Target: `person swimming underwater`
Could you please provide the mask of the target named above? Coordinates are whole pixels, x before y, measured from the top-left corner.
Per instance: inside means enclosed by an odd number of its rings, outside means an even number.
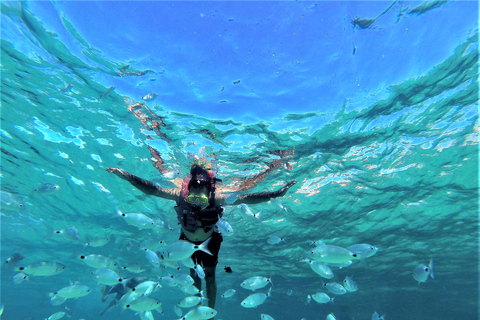
[[[175,209],[181,229],[180,239],[199,245],[209,239],[208,248],[212,256],[200,250],[195,252],[191,257],[194,262],[204,267],[206,286],[206,295],[209,307],[214,309],[216,300],[217,288],[215,276],[216,266],[218,262],[218,255],[223,238],[216,225],[223,214],[223,206],[227,197],[216,190],[216,182],[222,181],[213,176],[212,172],[195,163],[190,170],[190,177],[185,178],[181,188],[164,188],[118,168],[107,168],[106,170],[127,181],[145,194],[176,201]],[[240,195],[232,204],[254,204],[268,201],[272,198],[284,196],[290,187],[296,184],[296,179],[289,182],[277,191],[254,193]],[[196,273],[194,269],[190,269],[190,274],[194,281],[194,286],[201,291],[201,279]]]

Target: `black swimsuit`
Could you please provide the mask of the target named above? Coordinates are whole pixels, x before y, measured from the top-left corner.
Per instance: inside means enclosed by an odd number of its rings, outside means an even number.
[[[194,233],[196,231],[201,227],[206,233],[214,229],[209,243],[208,248],[212,255],[210,255],[200,250],[197,251],[191,256],[194,263],[200,264],[204,267],[215,267],[218,262],[218,255],[223,238],[216,225],[218,221],[223,215],[223,208],[219,206],[215,206],[215,189],[213,185],[208,207],[202,210],[187,203],[186,199],[188,195],[188,191],[187,187],[190,178],[186,178],[184,181],[178,205],[174,207],[177,214],[178,223],[187,231]],[[197,245],[201,244],[205,241],[192,241],[188,240],[182,231],[179,240],[186,240]]]

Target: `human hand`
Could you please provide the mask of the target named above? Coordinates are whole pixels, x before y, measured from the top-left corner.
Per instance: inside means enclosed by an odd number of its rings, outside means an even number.
[[[295,184],[296,184],[297,180],[293,180],[289,182],[282,188],[284,189],[288,189]]]
[[[131,174],[123,170],[116,168],[107,168],[106,171],[114,174],[118,177],[124,180],[129,181],[131,180]]]
[[[286,185],[280,189],[281,193],[282,196],[286,194],[287,190],[295,184],[296,184],[297,180],[293,180],[289,182]]]

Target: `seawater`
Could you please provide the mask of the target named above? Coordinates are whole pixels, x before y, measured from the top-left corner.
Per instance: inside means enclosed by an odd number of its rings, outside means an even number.
[[[73,319],[138,319],[132,311],[112,309],[102,317],[101,286],[90,277],[91,270],[78,256],[97,253],[114,258],[120,266],[137,263],[148,269],[142,275],[153,279],[177,270],[152,268],[141,249],[146,240],[174,241],[179,233],[171,201],[146,196],[104,169],[115,166],[166,187],[176,187],[173,180],[161,176],[151,159],[150,146],[159,152],[167,169],[187,176],[189,164],[196,156],[209,163],[223,182],[219,188],[234,187],[263,172],[269,172],[251,192],[272,191],[295,178],[297,183],[281,200],[287,212],[270,202],[251,206],[254,212],[263,211],[260,221],[247,220],[236,207],[226,207],[225,218],[234,227],[234,235],[224,237],[217,270],[218,295],[216,319],[259,319],[262,312],[278,319],[323,319],[331,312],[339,319],[370,319],[374,310],[390,319],[476,319],[478,310],[478,31],[473,20],[452,15],[452,21],[465,22],[467,29],[447,45],[448,54],[429,68],[421,59],[410,61],[398,51],[398,64],[384,68],[398,69],[405,79],[395,82],[393,73],[385,73],[385,83],[377,82],[364,67],[374,59],[364,55],[371,37],[366,37],[329,56],[314,62],[307,48],[312,38],[283,40],[293,47],[306,50],[295,58],[266,50],[254,58],[247,51],[258,43],[281,41],[282,35],[255,33],[250,41],[242,42],[238,16],[245,18],[244,26],[282,27],[278,2],[267,7],[254,3],[264,15],[250,17],[248,4],[235,4],[246,11],[229,11],[227,4],[191,3],[182,10],[205,14],[215,26],[216,16],[238,34],[222,42],[208,42],[210,37],[199,35],[213,53],[244,44],[237,52],[257,78],[248,82],[249,76],[219,67],[217,80],[193,72],[188,62],[157,59],[151,55],[140,62],[116,59],[116,47],[104,54],[83,37],[82,30],[92,36],[95,25],[74,25],[72,16],[49,10],[52,4],[2,2],[1,191],[1,261],[18,252],[26,257],[17,266],[1,265],[1,298],[4,319],[44,319],[68,306]],[[300,16],[317,24],[323,8],[342,12],[332,19],[331,29],[375,33],[378,38],[402,28],[407,20],[420,31],[434,29],[434,17],[467,8],[478,11],[478,4],[469,1],[452,4],[423,5],[421,14],[406,5],[394,4],[397,21],[387,13],[383,27],[379,16],[371,30],[356,29],[344,15],[354,19],[350,11],[361,12],[364,17],[376,17],[389,4],[350,8],[334,2],[321,5],[291,2],[293,15],[298,15],[297,34],[310,30]],[[345,247],[357,243],[367,243],[380,248],[376,255],[368,259],[368,266],[360,263],[334,271],[337,283],[352,275],[360,290],[336,297],[334,304],[308,303],[307,296],[323,290],[322,281],[303,261],[313,239]],[[254,274],[273,278],[272,294],[263,305],[253,309],[243,309],[239,304],[250,292],[240,287],[241,282]],[[41,261],[58,261],[66,266],[65,272],[49,277],[31,277],[19,285],[12,282],[17,268]],[[164,220],[173,230],[140,230],[125,223],[115,210],[139,212]],[[89,286],[92,292],[86,297],[70,300],[60,306],[51,306],[48,294],[76,281]],[[351,61],[352,57],[364,59],[357,63],[360,81],[340,76],[350,71],[337,67],[338,77],[315,70],[317,64]],[[171,307],[184,296],[178,289],[164,286],[156,296],[163,303],[164,315],[154,314],[155,318],[178,319]],[[434,258],[436,277],[418,285],[411,274],[416,265],[427,262]],[[78,228],[80,237],[76,242],[57,236],[56,231],[72,226]],[[127,108],[137,101],[149,107],[138,109],[150,117],[145,123]],[[83,245],[95,237],[110,237],[107,245],[93,249]],[[47,194],[34,191],[46,183],[57,183],[61,189]],[[168,46],[190,50],[189,45],[170,36]],[[157,99],[147,103],[139,98],[151,92],[160,87]],[[378,86],[354,92],[354,86],[368,84],[368,76]],[[224,64],[239,58],[231,53],[215,57]],[[271,246],[266,240],[273,235],[286,238],[284,242]],[[221,293],[232,288],[238,291],[231,299],[220,299]],[[165,21],[185,21],[181,15],[164,15]],[[105,12],[106,2],[84,4],[97,7],[98,12]],[[162,124],[157,131],[147,130],[154,119]],[[380,67],[371,65],[371,74],[382,75]],[[314,73],[323,86],[312,87]],[[268,63],[270,73],[262,74],[258,70]],[[197,65],[209,60],[198,53]],[[381,56],[381,49],[372,47],[371,54]],[[224,272],[224,266],[231,266],[233,273]],[[132,274],[119,270],[124,278]],[[333,80],[335,89],[327,87]]]

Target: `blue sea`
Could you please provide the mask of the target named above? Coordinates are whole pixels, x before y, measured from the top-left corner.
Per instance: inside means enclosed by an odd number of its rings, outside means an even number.
[[[173,201],[146,195],[109,172],[106,168],[117,167],[167,188],[177,188],[195,160],[209,167],[222,182],[216,188],[236,194],[277,190],[291,180],[298,181],[280,200],[249,205],[261,218],[250,219],[236,206],[226,206],[224,216],[235,232],[224,236],[216,274],[218,289],[215,320],[261,319],[263,313],[277,320],[322,320],[332,313],[337,320],[370,320],[375,311],[386,320],[421,320],[478,319],[479,307],[479,228],[478,116],[479,2],[434,0],[425,2],[401,1],[59,1],[1,2],[1,302],[4,320],[60,319],[140,319],[140,314],[118,305],[99,315],[113,297],[102,303],[102,285],[90,274],[96,270],[79,257],[99,254],[116,262],[108,267],[125,279],[138,275],[163,285],[151,295],[162,303],[163,314],[153,311],[154,319],[182,319],[173,308],[186,295],[177,287],[169,287],[161,278],[189,272],[188,268],[157,267],[148,261],[145,250],[160,250],[177,239],[180,233]],[[317,242],[343,247],[367,243],[379,249],[375,255],[345,267],[331,266],[335,278],[323,279],[304,261]],[[253,292],[241,287],[242,281],[253,276],[269,277],[272,283],[254,293],[272,293],[257,308],[243,308],[240,302]],[[57,304],[50,294],[75,283],[89,287],[89,294]],[[323,283],[342,282],[349,275],[357,284],[359,290],[340,295],[331,294]],[[119,213],[142,213],[155,221],[155,228],[142,228],[129,224]],[[418,264],[428,265],[432,258],[435,277],[420,283],[411,275]],[[30,274],[41,263],[60,267],[47,275]],[[334,303],[321,304],[309,298],[320,291],[334,298]],[[220,297],[229,288],[237,291],[231,298]],[[267,242],[273,236],[285,239],[278,244]]]

